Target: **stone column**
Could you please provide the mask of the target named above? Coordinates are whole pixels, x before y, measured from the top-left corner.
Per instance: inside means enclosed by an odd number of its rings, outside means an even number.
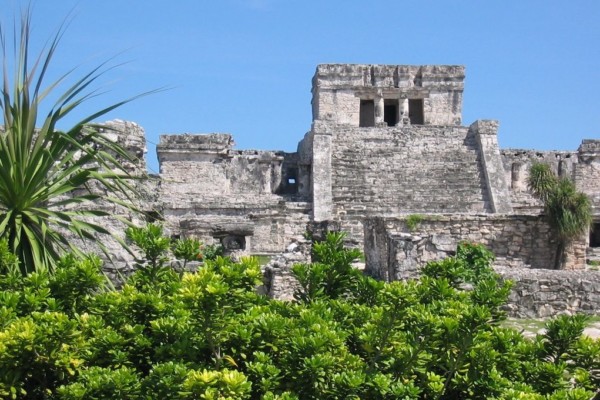
[[[575,182],[578,189],[589,196],[592,202],[594,208],[594,212],[597,217],[600,213],[600,140],[596,139],[584,139],[578,149],[578,162],[575,166]]]
[[[270,166],[271,172],[271,189],[273,193],[277,192],[280,187],[282,183],[282,161],[276,159],[271,162]]]
[[[385,122],[384,121],[384,101],[383,97],[381,93],[378,93],[374,100],[375,106],[375,126],[377,127],[386,126]]]
[[[331,220],[333,211],[332,192],[331,155],[331,149],[332,133],[324,123],[313,123],[313,156],[312,171],[313,193],[313,221],[316,222]]]
[[[307,196],[310,192],[310,175],[311,173],[310,169],[310,165],[304,165],[300,164],[298,170],[298,194],[301,196]]]
[[[271,159],[261,159],[259,161],[260,180],[261,186],[261,193],[272,193],[271,186],[272,177],[271,174]]]
[[[524,191],[526,188],[526,183],[523,177],[523,173],[524,165],[521,163],[516,162],[511,165],[511,187],[513,191]]]
[[[399,99],[399,110],[400,112],[398,125],[408,125],[410,124],[409,111],[409,102],[408,98],[403,98],[405,99]]]

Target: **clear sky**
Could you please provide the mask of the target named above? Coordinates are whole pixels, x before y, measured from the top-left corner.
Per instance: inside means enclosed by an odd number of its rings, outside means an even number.
[[[311,78],[318,63],[415,64],[461,64],[466,66],[463,124],[468,125],[479,118],[500,120],[500,147],[575,150],[583,138],[600,138],[600,1],[510,0],[499,1],[469,0],[392,0],[378,1],[330,0],[34,0],[34,35],[42,42],[54,32],[70,11],[75,10],[54,65],[57,73],[78,65],[80,73],[115,55],[114,63],[126,63],[105,75],[98,86],[109,91],[88,104],[90,110],[159,86],[171,88],[120,108],[103,120],[118,118],[137,122],[147,131],[149,168],[158,171],[154,146],[160,134],[225,132],[232,133],[239,149],[267,149],[293,151],[311,124]],[[13,14],[29,1],[0,0],[1,23],[12,25]]]

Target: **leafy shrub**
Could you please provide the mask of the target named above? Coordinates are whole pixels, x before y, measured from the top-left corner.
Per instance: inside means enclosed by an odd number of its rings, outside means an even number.
[[[171,246],[171,240],[163,235],[163,227],[159,224],[150,223],[143,227],[128,227],[125,233],[126,238],[138,247],[143,253],[143,260],[139,263],[139,267],[146,267],[152,270],[155,270],[163,266],[168,260],[167,253]],[[184,252],[180,252],[180,255],[189,255]]]
[[[0,274],[7,274],[12,273],[18,271],[18,267],[19,261],[17,257],[10,251],[8,241],[6,238],[0,238]]]
[[[294,297],[298,300],[306,302],[325,297],[333,299],[352,296],[360,279],[362,274],[352,267],[352,263],[360,258],[362,253],[357,249],[345,249],[343,240],[346,234],[339,232],[329,232],[323,242],[317,242],[313,244],[312,264],[298,264],[291,268],[300,285],[300,289],[295,292]]]
[[[218,244],[214,244],[210,245],[206,245],[201,248],[202,255],[204,260],[214,260],[218,257],[222,257],[224,254],[224,249],[222,245]]]
[[[384,283],[362,275],[350,265],[361,254],[343,247],[343,235],[333,234],[314,247],[313,263],[293,269],[305,274],[297,302],[280,302],[257,294],[255,288],[262,281],[257,259],[243,257],[237,264],[222,256],[207,262],[195,272],[176,273],[160,264],[173,249],[150,231],[141,235],[147,246],[163,249],[153,254],[159,272],[149,280],[150,262],[142,260],[141,267],[120,290],[104,291],[98,261],[67,258],[60,262],[55,275],[33,273],[23,277],[20,273],[0,275],[0,397],[19,399],[197,399],[515,399],[589,399],[599,385],[600,341],[580,337],[586,318],[578,316],[560,317],[548,322],[546,333],[530,341],[514,330],[500,327],[501,308],[509,287],[497,279],[490,266],[492,255],[479,245],[461,244],[456,256],[427,265],[420,280]]]
[[[127,367],[120,367],[116,369],[96,367],[91,367],[90,369],[82,371],[76,382],[60,387],[57,392],[60,399],[69,400],[82,400],[87,399],[102,400],[117,399],[135,400],[142,399],[141,390],[140,378],[136,371]]]

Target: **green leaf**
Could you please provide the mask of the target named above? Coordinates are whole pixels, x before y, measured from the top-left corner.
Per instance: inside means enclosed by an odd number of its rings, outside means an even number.
[[[95,202],[102,193],[103,202],[134,212],[139,212],[132,202],[138,194],[130,182],[134,179],[121,165],[121,160],[132,160],[132,156],[120,145],[109,140],[97,125],[85,126],[91,121],[131,101],[156,91],[146,92],[78,117],[78,122],[62,133],[55,128],[66,118],[74,116],[82,105],[99,94],[92,87],[103,74],[113,68],[106,61],[75,80],[73,84],[63,89],[63,83],[73,76],[74,69],[60,74],[58,79],[46,84],[66,23],[48,42],[48,46],[35,57],[30,65],[30,42],[31,14],[27,8],[14,30],[14,41],[6,40],[4,27],[0,25],[0,43],[3,59],[3,82],[0,92],[0,106],[2,110],[4,131],[0,132],[0,211],[2,215],[0,222],[0,237],[8,238],[11,249],[19,259],[22,273],[39,268],[52,271],[61,252],[71,247],[68,243],[69,233],[86,240],[109,232],[100,224],[89,221],[89,217],[107,216],[105,211],[100,210]],[[11,42],[14,48],[14,63],[8,63]],[[46,117],[38,118],[40,109],[50,109]],[[98,187],[100,193],[92,191],[91,187]],[[52,97],[57,99],[53,104],[48,102]]]

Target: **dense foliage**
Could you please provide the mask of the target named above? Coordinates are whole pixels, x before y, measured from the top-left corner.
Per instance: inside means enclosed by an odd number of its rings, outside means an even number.
[[[99,260],[64,257],[53,276],[44,271],[27,274],[11,273],[0,276],[0,397],[19,399],[516,399],[590,399],[600,383],[597,371],[600,367],[600,342],[581,336],[586,317],[564,315],[548,323],[547,333],[529,341],[518,332],[499,325],[504,318],[501,308],[511,285],[499,281],[489,266],[493,256],[479,245],[462,244],[454,257],[426,265],[419,281],[383,283],[364,276],[349,266],[360,253],[344,248],[341,234],[329,234],[325,242],[314,245],[314,263],[293,268],[301,284],[294,302],[280,302],[258,294],[256,288],[262,281],[257,259],[244,258],[237,262],[221,257],[205,262],[196,272],[179,274],[164,266],[164,252],[174,249],[152,228],[127,233],[148,258],[120,291],[104,289]],[[10,256],[0,255],[0,260],[11,262]],[[179,245],[193,250],[193,244]]]

